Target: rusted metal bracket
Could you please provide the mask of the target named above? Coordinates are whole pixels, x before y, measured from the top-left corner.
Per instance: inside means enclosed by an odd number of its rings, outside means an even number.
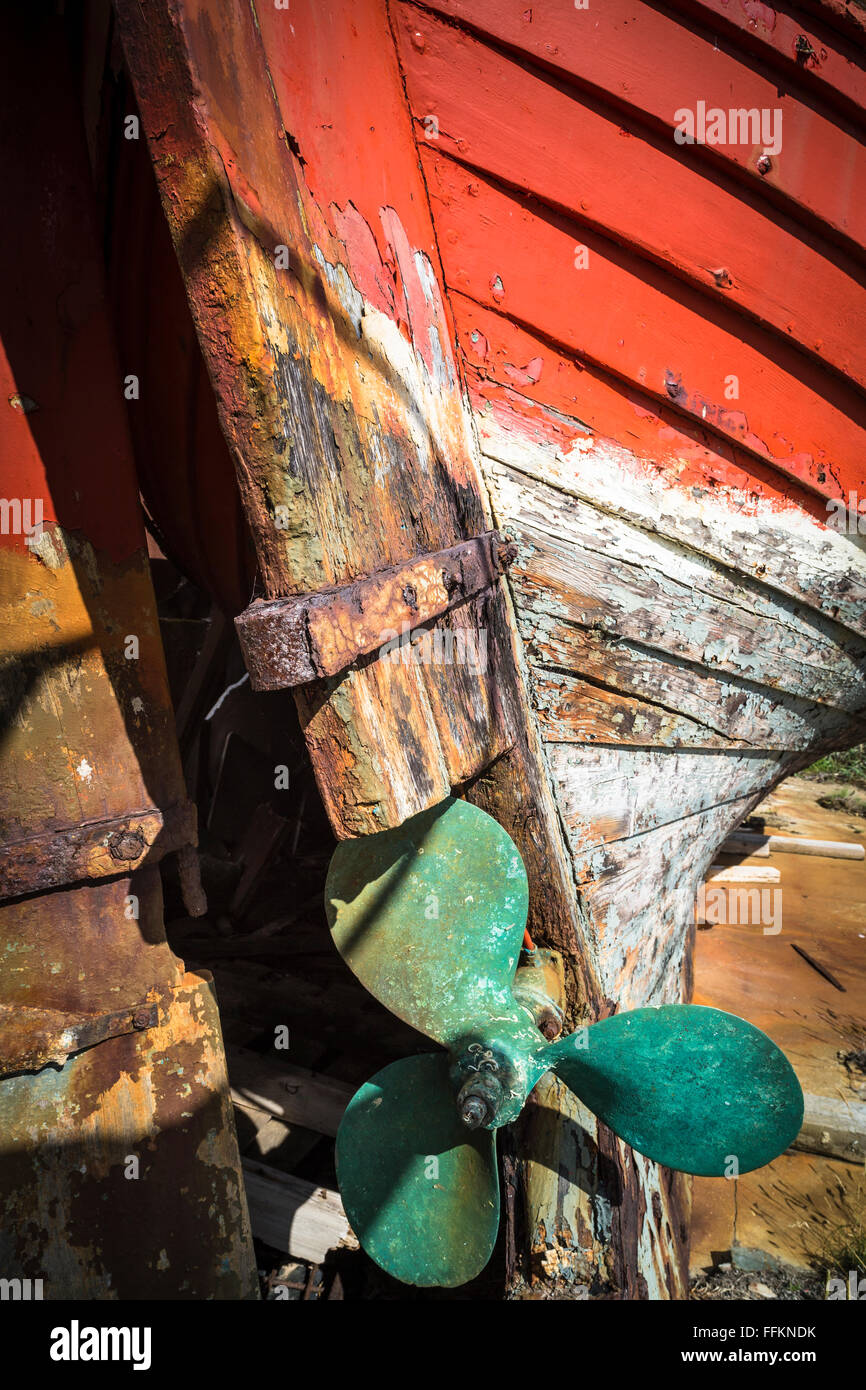
[[[159,1021],[159,1003],[155,1000],[146,1000],[125,1009],[108,1013],[70,1013],[21,1005],[0,1004],[0,1076],[37,1071],[50,1063],[63,1065],[69,1056],[109,1039],[155,1026]]]
[[[90,878],[102,878],[136,869],[145,862],[155,863],[169,853],[197,843],[197,814],[195,805],[187,800],[162,810],[153,807],[126,816],[69,827],[5,845],[0,870],[0,901]]]
[[[254,690],[268,690],[292,687],[341,672],[400,633],[421,626],[492,586],[514,559],[517,548],[493,530],[472,539],[358,579],[346,585],[311,594],[256,601],[234,620]]]

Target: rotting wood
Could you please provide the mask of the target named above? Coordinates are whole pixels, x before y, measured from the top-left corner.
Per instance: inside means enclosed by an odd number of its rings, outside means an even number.
[[[293,8],[293,40],[289,62],[279,41],[273,10],[259,6],[265,55],[253,43],[259,85],[265,68],[274,85],[282,119],[275,122],[269,109],[262,111],[256,105],[256,84],[248,72],[249,25],[232,9],[224,30],[216,40],[203,33],[202,11],[190,4],[182,26],[169,27],[152,47],[147,61],[136,64],[139,90],[149,82],[148,61],[158,69],[163,52],[173,58],[189,41],[203,61],[190,90],[206,92],[208,105],[219,114],[203,140],[190,146],[198,151],[210,141],[220,151],[224,173],[213,159],[206,169],[211,178],[196,185],[194,169],[187,185],[183,176],[190,168],[189,150],[180,139],[171,101],[142,102],[146,128],[151,131],[158,171],[202,335],[211,345],[209,364],[222,402],[226,432],[238,454],[241,484],[257,526],[267,597],[311,592],[323,583],[342,584],[364,571],[371,555],[384,565],[402,563],[420,551],[433,550],[460,535],[475,534],[489,523],[475,479],[459,474],[459,458],[438,440],[429,455],[398,426],[383,446],[362,410],[372,406],[377,422],[382,399],[394,402],[381,385],[361,399],[331,390],[345,363],[327,338],[328,313],[336,314],[352,350],[347,354],[367,377],[375,375],[376,354],[369,347],[381,348],[385,338],[374,333],[384,326],[376,317],[390,294],[392,308],[399,298],[399,280],[413,284],[413,258],[420,243],[387,239],[384,259],[376,243],[378,225],[363,200],[370,198],[363,175],[351,184],[351,175],[334,180],[334,155],[342,150],[334,141],[361,152],[358,160],[379,163],[383,181],[390,177],[380,132],[384,124],[392,149],[399,151],[400,120],[380,122],[380,109],[367,107],[368,93],[376,89],[387,42],[365,46],[359,36],[381,38],[375,6],[344,5],[329,8],[328,17],[339,37],[324,56],[315,40],[321,30],[309,22],[310,7],[303,3]],[[576,901],[566,838],[557,822],[557,807],[545,774],[544,752],[531,719],[525,719],[523,671],[512,659],[521,642],[514,628],[510,596],[497,590],[477,609],[489,626],[491,637],[489,673],[487,681],[456,680],[455,673],[411,666],[394,672],[377,661],[351,673],[341,682],[317,682],[299,701],[323,793],[338,834],[358,834],[390,824],[443,795],[457,774],[467,782],[466,794],[492,810],[513,835],[527,861],[539,941],[559,943],[572,953],[572,968],[583,973],[572,1000],[585,1013],[600,1008],[606,991],[624,998],[631,988],[634,1003],[687,994],[688,956],[687,899],[720,840],[742,817],[764,787],[783,771],[782,763],[761,755],[749,766],[736,765],[728,789],[728,804],[697,811],[690,802],[675,821],[636,832],[612,845],[598,844],[583,853],[578,832],[573,834],[574,874],[579,890]],[[680,1191],[649,1165],[642,1171],[602,1135],[598,1141],[620,1190],[621,1205],[613,1215],[624,1277],[618,1286],[630,1296],[682,1288],[682,1204]],[[304,236],[285,238],[300,254],[293,261],[293,293],[285,297],[282,282],[275,288],[271,267],[251,242],[271,243],[275,210],[295,208],[299,195],[316,235],[319,298],[311,295],[300,310],[286,299],[303,298],[307,285],[317,283],[315,265],[311,275]],[[776,566],[787,585],[809,587],[813,603],[824,609],[833,604],[840,588],[846,612],[856,610],[856,599],[843,584],[850,570],[832,564],[829,583],[823,583],[811,552],[799,557],[802,563]],[[250,368],[270,361],[271,342],[253,314],[237,325],[232,316],[232,293],[241,305],[254,300],[269,328],[290,321],[298,335],[287,345],[280,341],[283,369],[278,378],[264,370],[258,375]],[[267,161],[285,162],[281,132],[291,124],[291,145],[300,149],[321,199],[318,206],[308,198],[303,179],[275,179]],[[213,53],[219,51],[241,55],[232,76],[238,91],[250,97],[246,120],[255,130],[259,149],[251,148],[231,109],[233,98]],[[717,543],[711,524],[684,512],[683,527],[691,531],[686,543],[725,548],[728,562],[739,554],[733,531],[741,522],[735,515]],[[348,251],[348,233],[341,249],[321,233],[321,220],[327,217],[373,252],[366,263]],[[311,94],[328,103],[336,101],[341,124],[338,138],[316,110],[309,119]],[[586,472],[609,476],[614,493],[620,480],[615,468],[605,469],[606,456],[599,450],[598,461],[589,457]],[[225,265],[207,244],[209,234],[228,260],[235,256],[242,270],[225,285]],[[399,461],[404,498],[392,495],[381,477]],[[280,536],[267,513],[271,502],[288,510],[290,527]],[[193,219],[183,212],[184,194],[203,191],[214,203],[202,199]],[[645,396],[631,410],[630,428],[637,434],[645,417]],[[590,1240],[604,1262],[605,1228],[593,1224]],[[761,571],[761,519],[753,528],[754,568]],[[274,389],[290,398],[291,408],[282,413],[271,408]],[[445,503],[429,478],[435,473],[456,496]],[[671,1196],[671,1224],[656,1215],[662,1197]],[[139,23],[133,5],[121,0],[120,9],[133,28]],[[581,792],[587,808],[591,807],[595,786],[588,777]],[[434,259],[427,268],[434,298],[439,290]],[[274,468],[274,442],[292,447]],[[657,531],[654,517],[639,517],[640,528]],[[414,399],[428,405],[430,398],[422,381]],[[377,96],[388,105],[390,87],[382,81]],[[741,598],[767,597],[767,589],[756,587]],[[589,508],[586,521],[596,526],[599,508]],[[358,87],[349,78],[348,68],[364,75]],[[506,721],[512,725],[507,744],[499,732]],[[444,715],[457,704],[462,706],[456,718],[445,720]],[[625,960],[617,960],[621,934],[625,939]],[[359,404],[362,416],[360,443],[355,432]],[[423,191],[417,183],[410,185],[423,207]],[[431,327],[422,304],[418,304],[424,328]],[[597,1201],[592,1215],[603,1218],[603,1203]],[[408,212],[405,196],[396,211],[402,217]],[[310,420],[310,397],[316,396],[315,419]],[[447,377],[451,357],[445,352],[443,382]],[[730,603],[723,611],[734,620],[736,604]],[[308,377],[302,375],[308,358],[315,363]],[[302,322],[311,302],[316,306],[306,325]],[[575,822],[587,814],[572,804]],[[345,311],[341,318],[334,308],[335,295]],[[376,201],[380,203],[382,182],[376,177]],[[376,752],[377,742],[387,751],[388,762]],[[690,497],[685,485],[677,490],[679,499]],[[364,205],[364,212],[347,200],[354,196]],[[814,680],[820,680],[820,659],[815,661]],[[838,650],[830,640],[826,649],[832,658]],[[624,921],[635,905],[637,921]],[[419,383],[407,380],[410,398]],[[252,419],[253,444],[246,438]],[[450,341],[447,332],[440,337],[440,346]],[[231,355],[239,342],[247,350]],[[669,730],[663,724],[658,735],[667,737]],[[618,891],[625,890],[622,903],[617,903]],[[229,224],[231,235],[226,236],[223,220]],[[407,342],[413,326],[405,325]],[[552,768],[560,755],[551,753]],[[393,262],[400,275],[387,269]],[[513,357],[514,365],[528,359]],[[215,202],[219,214],[210,216]]]
[[[594,373],[591,364],[575,364],[502,316],[485,311],[461,295],[453,295],[462,339],[469,346],[473,335],[486,342],[492,355],[497,339],[504,339],[500,352],[521,360],[540,352],[546,368],[542,381],[569,375],[580,392],[553,393],[550,410],[506,380],[504,390],[475,376],[474,396],[482,457],[495,494],[500,467],[587,504],[604,517],[616,518],[693,554],[697,562],[713,560],[740,583],[750,578],[762,599],[785,595],[862,635],[866,634],[866,559],[840,531],[826,527],[827,511],[801,491],[794,510],[788,488],[757,462],[733,456],[728,496],[710,486],[723,462],[704,446],[699,450],[690,474],[694,487],[683,489],[677,465],[681,453],[695,454],[695,445],[662,410],[628,392],[623,396],[614,381]],[[496,524],[506,525],[510,509],[499,504]],[[627,434],[629,449],[614,437],[617,430]],[[657,463],[660,453],[667,470],[660,475]],[[493,376],[494,363],[484,369]],[[858,486],[855,472],[849,485]]]
[[[515,557],[515,548],[494,531],[474,539],[409,561],[335,589],[297,597],[256,601],[234,620],[254,690],[283,689],[339,673],[362,657],[386,646],[392,652],[396,640],[492,586]],[[447,628],[437,636],[452,635]]]

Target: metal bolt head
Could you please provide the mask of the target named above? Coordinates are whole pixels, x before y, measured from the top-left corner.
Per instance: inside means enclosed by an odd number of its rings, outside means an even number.
[[[147,842],[139,829],[126,829],[118,831],[111,835],[108,841],[108,846],[111,857],[119,862],[126,862],[138,859],[147,847]]]
[[[758,157],[757,166],[758,172],[762,175],[766,175],[772,168],[772,162],[769,156],[765,152]]]
[[[488,1115],[488,1107],[485,1101],[480,1095],[470,1094],[463,1099],[460,1112],[463,1123],[469,1128],[474,1129],[484,1124]]]

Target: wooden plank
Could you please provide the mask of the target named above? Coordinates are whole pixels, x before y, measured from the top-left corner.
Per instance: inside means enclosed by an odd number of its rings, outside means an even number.
[[[794,838],[776,835],[763,835],[741,831],[727,839],[722,849],[731,853],[763,854],[780,853],[803,854],[808,856],[861,860],[866,856],[866,848],[859,843]]]
[[[333,1250],[358,1248],[358,1243],[352,1232],[338,1193],[285,1173],[252,1159],[246,1158],[242,1162],[243,1176],[253,1235],[271,1247],[315,1264],[322,1263]]]
[[[609,713],[608,728],[624,727],[626,741],[639,743],[627,718],[614,727],[617,709],[636,705],[648,718],[660,717],[659,737],[646,738],[645,742],[724,747],[737,746],[784,750],[801,749],[835,740],[852,727],[851,717],[781,692],[765,693],[753,683],[648,649],[617,634],[565,623],[552,624],[543,638],[543,651],[536,646],[537,623],[523,610],[518,589],[518,601],[525,639],[535,662],[533,685],[534,699],[545,738],[565,742],[579,738],[584,714],[582,687],[589,681],[605,688],[589,694],[591,704],[600,697]],[[555,654],[555,662],[549,673],[544,661]],[[572,667],[579,673],[580,679],[565,673]]]
[[[843,253],[831,258],[802,237],[801,229],[736,185],[723,182],[685,156],[674,142],[654,142],[617,110],[600,110],[540,71],[530,69],[458,28],[403,6],[398,29],[400,52],[419,140],[558,209],[566,209],[577,221],[575,237],[584,223],[704,288],[712,297],[734,305],[864,385],[866,371],[855,346],[866,334],[866,306],[855,267],[845,267]]]
[[[705,876],[705,882],[722,883],[751,883],[760,884],[779,883],[782,875],[778,869],[767,866],[749,866],[743,865],[729,866],[718,863],[712,863]]]
[[[866,1103],[847,1098],[822,1096],[806,1093],[803,1126],[792,1148],[862,1164],[866,1158]]]
[[[586,364],[576,365],[518,326],[459,295],[453,295],[461,338],[469,363],[477,351],[484,360],[473,395],[483,456],[557,487],[564,495],[583,498],[604,512],[636,521],[644,530],[677,541],[858,631],[866,633],[866,558],[842,531],[828,528],[828,506],[751,457],[746,468],[741,452],[709,449],[705,430],[686,435],[668,411],[644,394],[624,388]],[[531,364],[536,386],[522,370],[520,391],[508,382],[509,362]]]
[[[569,836],[583,854],[591,847],[640,834],[741,798],[747,790],[769,780],[780,766],[779,756],[708,750],[694,753],[688,750],[620,747],[579,747],[549,744],[547,752],[558,793],[560,809]]]
[[[557,671],[551,674],[536,669],[533,681],[533,694],[542,736],[548,743],[604,744],[639,747],[659,746],[670,748],[742,748],[750,745],[726,737],[712,728],[645,700],[636,699]]]
[[[757,769],[752,783],[743,785],[741,797],[671,821],[644,832],[583,848],[579,834],[573,837],[575,878],[581,903],[592,924],[594,951],[607,997],[618,1000],[621,1009],[688,1000],[691,995],[691,955],[697,894],[705,871],[723,838],[761,798],[768,781],[768,771]],[[591,806],[594,789],[589,779],[584,796],[587,806]]]
[[[351,201],[356,163],[338,158],[329,164],[319,206],[285,137],[295,65],[309,78],[317,63],[327,63],[331,93],[364,69],[353,56],[321,44],[313,12],[293,11],[292,65],[282,67],[283,17],[264,15],[258,27],[249,7],[235,3],[220,10],[217,36],[209,7],[195,0],[161,0],[146,10],[122,0],[118,18],[167,217],[255,543],[265,596],[270,599],[339,585],[367,571],[371,554],[384,568],[487,530],[472,442],[459,393],[450,330],[434,266],[435,244],[398,71],[383,12],[367,16],[374,30],[354,37],[381,76],[370,85],[380,109],[393,108],[370,162],[391,183],[372,230]],[[319,688],[304,699],[303,719],[320,785],[338,834],[351,836],[393,824],[448,795],[450,750],[443,753],[423,678],[399,665],[376,662],[337,686]],[[484,701],[475,702],[475,750],[463,754],[474,775],[501,752],[498,732],[481,723]],[[348,211],[340,225],[328,225],[331,190]],[[370,148],[369,122],[351,136],[357,150]],[[357,104],[346,99],[343,113],[360,120]],[[302,149],[313,129],[295,127]],[[221,54],[233,53],[230,80]]]
[[[447,157],[422,149],[447,282],[480,303],[505,313],[554,343],[673,406],[684,418],[700,423],[826,498],[842,496],[847,486],[863,489],[866,448],[866,409],[862,396],[757,326],[647,265],[585,227],[579,239],[568,219],[525,202]],[[576,265],[576,239],[589,249],[586,264]],[[628,329],[610,304],[627,306]],[[724,395],[732,378],[737,380],[737,399]]]
[[[510,470],[497,468],[491,478],[498,515],[519,535],[518,558],[511,571],[523,630],[534,659],[550,666],[579,669],[580,649],[569,651],[573,629],[595,627],[612,638],[622,637],[658,652],[807,700],[857,713],[863,710],[863,643],[844,647],[829,623],[802,618],[785,600],[769,596],[746,579],[706,562],[682,547],[646,533],[643,528],[610,516]]]
[[[550,70],[576,78],[584,91],[621,105],[673,142],[677,111],[704,102],[707,109],[751,108],[782,113],[783,148],[765,175],[758,173],[757,160],[763,141],[686,147],[693,158],[738,173],[758,196],[782,198],[784,207],[805,220],[818,219],[839,235],[866,245],[866,210],[851,193],[865,178],[857,171],[865,152],[851,140],[849,128],[816,102],[808,72],[800,72],[780,87],[777,77],[727,45],[721,46],[711,33],[687,28],[676,16],[633,0],[606,0],[605,6],[576,10],[572,0],[547,0],[542,14],[518,0],[435,0],[427,6],[480,34],[502,41]],[[453,80],[471,80],[458,71]],[[813,177],[817,168],[822,170],[821,181]]]
[[[227,1054],[232,1100],[236,1105],[265,1112],[292,1124],[297,1124],[323,1135],[335,1137],[344,1111],[356,1088],[322,1073],[315,1073],[289,1063],[276,1063],[246,1049],[229,1046]]]
[[[826,15],[810,21],[804,14],[787,14],[780,8],[758,5],[748,7],[731,5],[728,0],[673,0],[673,8],[702,21],[719,34],[735,33],[744,50],[758,55],[767,68],[777,65],[789,77],[807,83],[819,98],[833,104],[851,104],[845,113],[853,117],[866,106],[866,74],[863,67],[862,49],[826,27]]]

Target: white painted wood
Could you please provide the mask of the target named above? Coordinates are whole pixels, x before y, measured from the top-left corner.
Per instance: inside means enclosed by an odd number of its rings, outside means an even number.
[[[756,884],[779,883],[781,879],[780,869],[768,866],[749,866],[745,865],[729,866],[713,862],[706,874],[706,881],[716,883],[751,883]]]
[[[564,823],[575,851],[583,851],[595,845],[641,833],[749,795],[770,780],[779,769],[778,755],[707,751],[697,753],[686,750],[549,745],[547,752]]]
[[[866,1158],[866,1103],[843,1098],[818,1096],[806,1092],[803,1126],[792,1148],[831,1156],[862,1164]]]
[[[764,588],[807,602],[812,608],[860,633],[866,633],[866,538],[842,534],[823,525],[794,504],[786,507],[729,490],[715,495],[701,489],[688,490],[636,460],[625,448],[608,440],[594,438],[588,429],[564,448],[539,436],[527,439],[525,418],[515,416],[515,427],[510,429],[501,415],[475,413],[484,467],[496,493],[494,463],[502,464],[551,485],[606,512],[730,568],[733,573],[751,575]],[[557,415],[527,401],[530,418],[539,411],[556,423]],[[568,421],[570,437],[578,422]]]
[[[322,1135],[335,1136],[343,1113],[356,1088],[350,1084],[286,1063],[275,1063],[245,1048],[228,1047],[227,1058],[232,1100],[238,1106],[264,1111],[289,1123],[301,1125]]]
[[[242,1166],[253,1235],[275,1249],[288,1253],[291,1257],[317,1264],[322,1262],[330,1251],[340,1248],[357,1248],[358,1242],[351,1230],[338,1193],[315,1185],[250,1159],[243,1159]]]
[[[512,469],[499,467],[491,470],[491,484],[499,522],[515,534],[521,547],[510,577],[529,654],[555,664],[571,627],[590,628],[707,669],[715,675],[724,672],[746,682],[853,713],[863,711],[866,644],[815,613],[802,614],[801,606],[676,544]],[[548,633],[553,644],[547,653]]]

